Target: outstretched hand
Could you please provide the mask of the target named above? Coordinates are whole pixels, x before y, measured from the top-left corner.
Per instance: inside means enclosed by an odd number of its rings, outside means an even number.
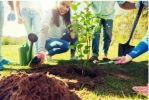
[[[132,57],[128,55],[125,56],[117,57],[114,59],[116,65],[117,64],[125,64],[131,61],[132,59]]]

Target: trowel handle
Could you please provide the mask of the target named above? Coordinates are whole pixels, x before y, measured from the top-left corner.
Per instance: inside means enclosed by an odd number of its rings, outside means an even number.
[[[28,53],[28,62],[30,62],[32,58],[32,54],[33,46],[33,42],[31,42],[30,47]]]
[[[143,1],[138,1],[140,2],[140,6],[138,11],[134,22],[132,27],[128,41],[127,40],[126,44],[129,44],[132,37],[135,29],[137,25],[139,19],[144,6],[145,5],[141,2]]]

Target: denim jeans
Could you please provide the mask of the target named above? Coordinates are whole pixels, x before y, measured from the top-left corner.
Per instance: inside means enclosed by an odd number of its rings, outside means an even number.
[[[40,14],[36,11],[29,8],[23,8],[21,11],[21,15],[25,21],[24,23],[26,30],[28,34],[31,33],[35,33],[38,37],[39,31],[40,33],[41,18]],[[36,53],[38,50],[38,40],[35,44],[36,51],[35,49]]]
[[[99,23],[100,29],[98,31],[94,33],[94,37],[92,41],[92,55],[94,56],[98,56],[99,54],[99,46],[100,36],[101,30],[101,26],[103,26],[103,44],[102,51],[106,56],[111,42],[112,35],[113,21],[112,19],[106,19],[108,20],[104,19],[101,19]]]
[[[72,39],[69,33],[65,33],[65,35],[63,35],[63,37],[61,39],[66,41],[70,43],[70,45],[74,45],[78,39],[78,36],[74,36],[76,37]],[[76,47],[72,49],[71,48],[70,52],[73,53],[76,51]]]
[[[56,54],[63,53],[67,51],[68,51],[69,47],[69,43],[70,45],[74,45],[77,40],[77,38],[71,39],[69,34],[64,35],[61,39],[54,38],[50,38],[47,40],[46,41],[45,47],[48,52],[49,55],[52,56]],[[71,52],[75,52],[75,49],[71,49]]]
[[[4,8],[3,3],[4,2],[0,1],[0,60],[2,57],[1,51],[2,41],[2,33],[4,21]]]

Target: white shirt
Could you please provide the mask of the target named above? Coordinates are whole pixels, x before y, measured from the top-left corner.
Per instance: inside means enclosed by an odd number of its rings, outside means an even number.
[[[39,51],[45,51],[45,43],[48,38],[61,38],[63,34],[64,30],[65,32],[66,26],[66,25],[62,17],[63,16],[59,16],[59,26],[55,25],[53,22],[53,9],[47,9],[49,10],[45,11],[43,16],[42,19],[41,24],[42,22],[41,27],[41,31],[39,35]]]

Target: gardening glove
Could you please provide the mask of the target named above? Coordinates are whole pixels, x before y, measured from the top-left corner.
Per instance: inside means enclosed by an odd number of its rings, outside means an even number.
[[[142,3],[145,7],[146,9],[148,6],[149,1],[148,3],[148,1],[139,1],[135,3],[135,6],[138,10],[141,4]]]
[[[45,54],[43,53],[37,53],[35,57],[32,58],[29,64],[29,66],[33,68],[37,67],[37,66],[42,64],[43,63],[45,58]]]
[[[114,63],[117,64],[125,64],[131,61],[132,59],[132,57],[128,55],[120,57],[118,57],[114,59]]]
[[[14,21],[16,19],[15,14],[13,10],[10,10],[12,11],[8,14],[7,19],[9,21]]]

